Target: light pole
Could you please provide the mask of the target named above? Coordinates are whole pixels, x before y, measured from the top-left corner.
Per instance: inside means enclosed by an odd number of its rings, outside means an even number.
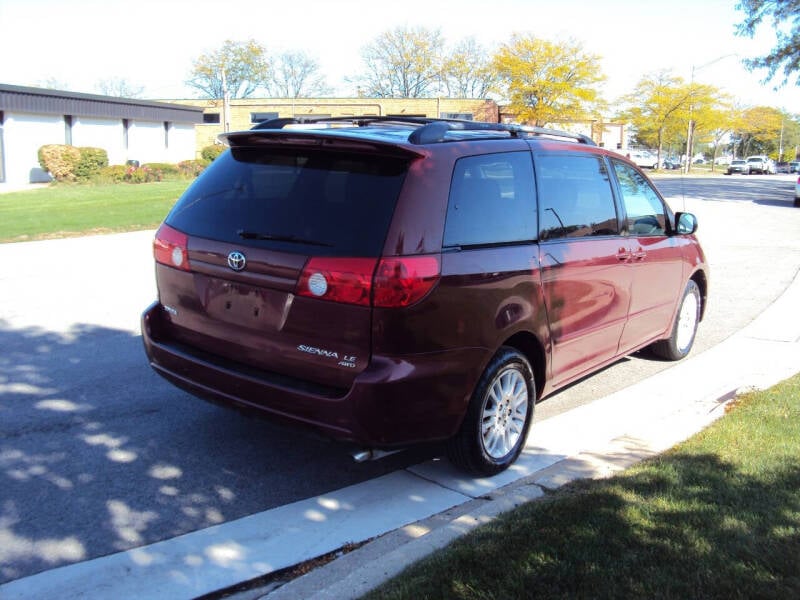
[[[693,141],[694,125],[692,117],[693,107],[693,85],[695,72],[707,67],[729,57],[738,56],[735,52],[721,56],[699,66],[692,65],[689,90],[689,115],[687,127],[686,156],[686,162],[683,173],[688,174],[690,171],[693,152]]]

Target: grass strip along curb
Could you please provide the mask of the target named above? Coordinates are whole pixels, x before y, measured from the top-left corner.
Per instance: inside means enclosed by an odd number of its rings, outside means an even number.
[[[408,569],[405,573],[365,597],[370,599],[429,598],[487,599],[492,598],[800,598],[800,374],[769,390],[741,396],[722,420],[666,453],[642,463],[611,479],[577,481],[503,516]]]

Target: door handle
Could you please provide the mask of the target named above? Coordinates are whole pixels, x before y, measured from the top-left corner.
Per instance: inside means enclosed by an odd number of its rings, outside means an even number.
[[[628,261],[631,259],[632,255],[631,251],[626,248],[619,248],[616,256],[619,261]]]

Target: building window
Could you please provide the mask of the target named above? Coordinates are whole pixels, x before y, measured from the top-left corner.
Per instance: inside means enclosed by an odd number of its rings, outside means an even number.
[[[171,123],[169,121],[165,121],[163,122],[164,130],[164,145],[165,149],[169,149],[169,132],[171,127]]]
[[[130,119],[122,119],[123,131],[123,146],[125,150],[129,150],[129,139]]]
[[[65,135],[65,145],[72,145],[73,115],[64,115]]]
[[[440,118],[447,119],[453,119],[466,120],[473,121],[473,113],[462,113],[440,112]]]
[[[203,113],[203,124],[218,124],[221,122],[220,117],[220,113]]]
[[[255,124],[256,123],[260,123],[262,122],[280,117],[278,112],[250,112],[250,122]]]

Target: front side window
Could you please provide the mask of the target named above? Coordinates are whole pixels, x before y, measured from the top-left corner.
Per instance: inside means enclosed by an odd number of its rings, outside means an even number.
[[[619,234],[618,219],[606,163],[601,156],[585,155],[552,154],[535,156],[540,214],[540,236],[542,240],[610,235]]]
[[[535,240],[537,231],[532,163],[529,152],[512,152],[468,157],[458,160],[454,170],[449,199],[444,238],[444,247],[460,247],[515,243]]]
[[[626,229],[632,236],[666,235],[666,209],[660,198],[645,177],[635,169],[623,163],[611,160],[620,186],[622,200],[626,214]]]

